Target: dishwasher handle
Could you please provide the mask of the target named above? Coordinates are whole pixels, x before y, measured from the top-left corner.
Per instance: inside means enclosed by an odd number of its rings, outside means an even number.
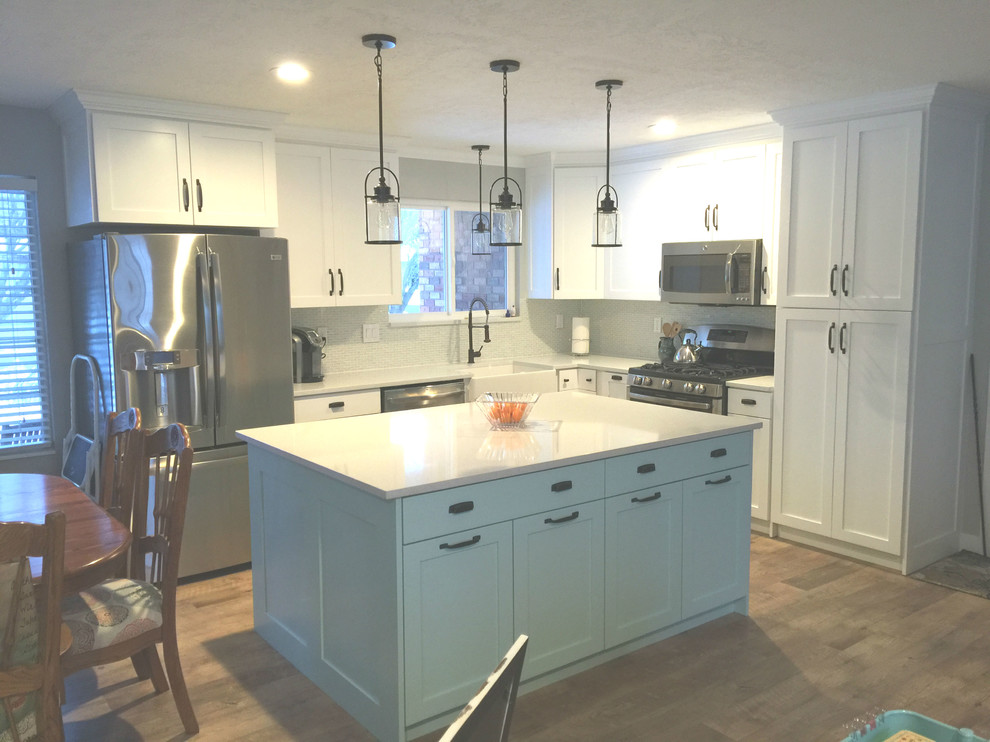
[[[463,379],[457,380],[423,384],[408,385],[396,387],[386,387],[381,390],[381,404],[382,412],[389,412],[462,403],[466,401],[466,391]]]

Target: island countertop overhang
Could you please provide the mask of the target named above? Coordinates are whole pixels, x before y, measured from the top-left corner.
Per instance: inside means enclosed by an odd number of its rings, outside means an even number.
[[[472,403],[407,411],[242,430],[236,434],[250,445],[276,454],[386,500],[675,445],[753,430],[761,426],[759,420],[700,413],[574,392],[558,392],[541,395],[524,429],[508,431],[492,430],[481,411]]]

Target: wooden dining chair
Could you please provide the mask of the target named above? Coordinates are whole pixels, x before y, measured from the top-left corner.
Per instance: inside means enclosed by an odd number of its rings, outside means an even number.
[[[73,642],[61,665],[65,675],[93,666],[133,658],[137,669],[146,667],[156,692],[164,692],[170,688],[186,733],[197,734],[199,727],[188,694],[179,659],[175,620],[176,590],[180,550],[191,471],[193,452],[185,426],[176,423],[157,431],[144,433],[141,473],[135,495],[132,519],[134,536],[129,578],[107,580],[95,587],[67,597],[63,602],[63,620],[72,630]],[[162,644],[165,666],[163,671],[156,644]]]
[[[44,525],[24,523],[0,523],[0,738],[20,742],[37,739],[41,742],[57,742],[64,739],[60,702],[61,676],[59,655],[61,622],[60,604],[64,563],[65,517],[61,510],[46,515]],[[42,573],[40,583],[34,588],[28,557],[42,557]]]
[[[108,415],[105,432],[98,503],[102,507],[128,528],[131,529],[131,519],[138,468],[137,464],[142,455],[143,437],[141,431],[141,416],[139,410],[133,407],[119,412],[112,412]]]
[[[529,636],[523,635],[519,636],[490,676],[442,736],[439,742],[503,742],[507,741]]]

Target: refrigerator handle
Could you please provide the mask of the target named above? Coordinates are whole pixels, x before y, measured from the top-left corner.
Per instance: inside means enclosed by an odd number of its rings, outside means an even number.
[[[214,330],[215,324],[209,272],[208,254],[201,253],[196,256],[201,291],[200,295],[204,324],[203,356],[200,360],[205,372],[204,389],[212,389],[215,383],[214,376],[214,365],[213,361],[215,341]],[[214,413],[209,407],[209,401],[212,395],[208,393],[202,395],[202,409],[204,424],[211,427]]]
[[[215,406],[215,423],[217,428],[221,427],[221,420],[225,412],[221,402],[224,398],[226,391],[225,342],[222,290],[222,282],[220,261],[217,253],[211,251],[210,256],[215,313],[216,353]]]

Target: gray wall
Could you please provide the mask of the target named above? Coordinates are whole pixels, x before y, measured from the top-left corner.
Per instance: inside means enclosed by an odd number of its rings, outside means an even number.
[[[46,112],[0,105],[0,172],[11,175],[30,176],[37,178],[39,215],[52,393],[55,444],[51,452],[38,456],[10,456],[0,459],[0,471],[8,472],[23,471],[58,473],[61,467],[61,442],[68,429],[68,368],[71,361],[71,327],[69,313],[66,249],[67,236],[61,139],[57,124]]]

